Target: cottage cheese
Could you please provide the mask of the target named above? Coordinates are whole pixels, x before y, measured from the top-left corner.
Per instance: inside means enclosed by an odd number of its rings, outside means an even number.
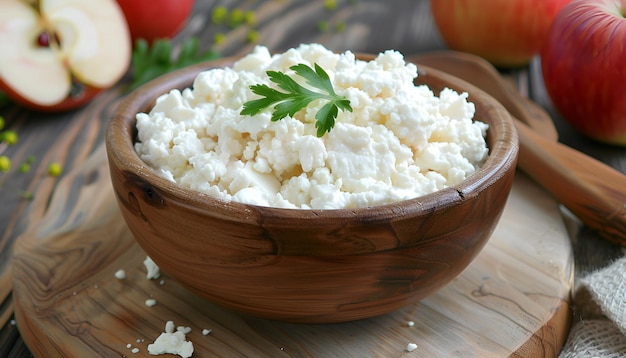
[[[160,276],[160,269],[156,263],[148,256],[147,255],[143,262],[144,265],[146,269],[146,278],[149,279],[158,279]]]
[[[117,271],[116,270],[115,277],[120,280],[124,280],[126,277],[126,275],[125,270],[121,269]]]
[[[158,336],[154,343],[148,345],[148,351],[151,355],[172,354],[176,354],[183,358],[187,358],[192,356],[194,350],[192,342],[186,340],[186,334],[190,332],[189,327],[179,327],[175,330],[174,321],[167,321],[165,327],[165,331]]]
[[[192,88],[172,91],[160,97],[150,112],[137,114],[138,141],[135,148],[140,157],[164,177],[183,186],[223,199],[265,206],[307,209],[357,208],[389,203],[424,195],[458,183],[473,173],[487,159],[488,151],[485,140],[487,125],[473,120],[475,109],[473,103],[467,101],[467,94],[446,89],[437,96],[426,86],[415,86],[413,82],[417,75],[416,65],[406,62],[398,51],[385,51],[369,62],[357,60],[352,52],[337,54],[317,44],[306,44],[273,56],[267,48],[260,46],[229,68],[212,69],[198,74]],[[337,94],[346,96],[351,102],[353,112],[340,111],[333,129],[321,138],[316,137],[315,115],[325,102],[318,101],[291,117],[274,122],[270,121],[271,109],[252,116],[239,115],[244,103],[257,97],[248,87],[260,83],[272,85],[265,71],[275,70],[293,74],[289,67],[299,63],[318,64],[329,74]]]

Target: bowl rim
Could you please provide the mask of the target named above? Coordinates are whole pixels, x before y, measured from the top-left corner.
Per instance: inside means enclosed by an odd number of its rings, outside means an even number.
[[[105,128],[105,142],[109,165],[115,163],[120,171],[133,173],[140,179],[158,189],[160,193],[175,200],[183,200],[200,210],[209,210],[233,214],[240,220],[255,211],[262,211],[264,217],[284,218],[296,216],[301,219],[323,220],[328,219],[348,219],[358,217],[360,221],[371,221],[382,222],[398,216],[399,211],[404,217],[422,214],[426,211],[434,214],[454,204],[479,195],[508,171],[516,166],[519,148],[518,135],[513,120],[507,110],[495,99],[475,86],[456,77],[430,67],[406,59],[407,63],[414,63],[418,68],[417,82],[420,76],[431,75],[454,85],[449,87],[459,92],[468,92],[470,102],[484,104],[486,111],[499,118],[501,138],[492,140],[492,145],[488,146],[489,156],[480,168],[463,181],[435,192],[397,202],[358,208],[320,209],[284,208],[257,205],[222,199],[183,186],[168,180],[161,176],[138,156],[134,149],[136,113],[148,111],[159,96],[175,88],[180,89],[191,87],[198,72],[215,68],[230,66],[241,57],[232,56],[203,62],[174,71],[153,80],[133,91],[121,100]],[[371,60],[375,55],[358,53],[357,59]]]

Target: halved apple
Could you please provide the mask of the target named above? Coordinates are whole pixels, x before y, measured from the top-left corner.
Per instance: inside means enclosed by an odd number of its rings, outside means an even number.
[[[61,111],[75,108],[86,103],[102,90],[110,87],[119,81],[129,68],[132,48],[128,26],[123,13],[115,0],[41,0],[37,1],[1,0],[0,5],[0,47],[2,51],[0,58],[0,88],[15,101],[29,108],[47,111]]]

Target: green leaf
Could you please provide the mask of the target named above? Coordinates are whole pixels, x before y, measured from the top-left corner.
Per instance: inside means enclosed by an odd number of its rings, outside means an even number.
[[[331,102],[329,102],[322,107],[317,113],[315,117],[317,121],[315,126],[317,129],[317,136],[319,137],[323,136],[326,132],[330,132],[330,131],[334,126],[335,121],[334,120],[338,114],[338,107]]]
[[[152,49],[151,56],[152,61],[161,64],[166,65],[170,65],[171,55],[171,43],[167,40],[159,39],[154,42]]]
[[[150,81],[166,73],[198,63],[215,59],[220,57],[218,53],[210,49],[201,53],[198,37],[190,37],[180,44],[180,50],[177,56],[173,56],[174,48],[171,41],[167,39],[157,39],[150,46],[145,40],[141,39],[137,40],[133,49],[132,60],[132,80],[128,90],[133,90]]]
[[[323,89],[327,93],[331,95],[335,95],[335,93],[328,75],[316,62],[314,65],[315,71],[309,67],[303,64],[296,65],[291,67],[298,75],[306,79],[307,83],[308,84],[316,88]]]
[[[305,89],[301,86],[291,78],[285,74],[281,72],[275,71],[267,71],[267,74],[270,80],[275,83],[281,88],[291,93],[301,93]]]
[[[196,38],[190,38],[190,40],[183,43],[178,58],[179,62],[185,63],[188,61],[193,60],[193,57],[198,53],[199,49],[199,40]]]
[[[335,100],[334,103],[338,108],[344,111],[347,111],[352,112],[352,108],[349,100],[347,99],[338,99],[340,100]]]
[[[274,121],[284,118],[288,116],[292,117],[301,109],[306,107],[315,98],[307,97],[294,96],[292,99],[288,99],[278,104],[274,107],[275,110],[271,120]]]
[[[281,92],[266,85],[260,84],[250,86],[251,92],[263,97],[244,103],[241,115],[254,115],[272,106],[274,110],[271,117],[271,121],[277,121],[288,116],[293,117],[296,113],[305,108],[312,102],[319,99],[328,101],[315,115],[316,120],[317,136],[320,137],[331,130],[334,126],[339,109],[352,112],[352,108],[348,99],[344,96],[338,96],[333,89],[329,76],[318,64],[314,64],[315,70],[305,64],[298,64],[289,68],[297,75],[304,78],[306,84],[325,93],[311,90],[301,85],[285,73],[278,71],[266,71],[271,82],[275,83],[278,87],[287,92]]]
[[[261,98],[259,99],[250,101],[245,104],[240,114],[243,115],[254,115],[258,113],[264,109],[272,105],[275,101],[271,98]]]

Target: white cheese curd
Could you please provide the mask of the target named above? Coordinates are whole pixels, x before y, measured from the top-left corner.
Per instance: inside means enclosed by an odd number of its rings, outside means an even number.
[[[172,354],[176,354],[183,358],[187,358],[192,356],[194,350],[192,342],[186,340],[186,334],[191,330],[183,329],[179,329],[175,330],[174,321],[167,321],[165,327],[165,331],[159,335],[154,342],[148,345],[148,351],[150,355]]]
[[[223,199],[264,206],[306,209],[332,209],[365,207],[390,203],[421,196],[458,183],[476,171],[488,157],[488,150],[485,139],[487,124],[473,120],[475,108],[466,94],[447,89],[437,96],[426,86],[414,86],[418,67],[405,61],[401,53],[390,50],[380,54],[372,61],[357,60],[352,52],[335,53],[318,44],[305,44],[273,56],[266,47],[258,46],[230,68],[211,69],[199,74],[190,88],[172,91],[159,97],[151,112],[137,114],[138,141],[135,148],[140,157],[164,177],[183,186]],[[339,111],[334,128],[320,138],[316,136],[315,115],[326,101],[315,101],[292,117],[272,122],[270,108],[250,117],[240,115],[244,102],[259,98],[248,87],[257,84],[266,84],[276,88],[265,72],[269,70],[280,71],[300,80],[289,67],[301,63],[311,66],[316,62],[328,73],[337,94],[350,100],[353,111]]]
[[[125,271],[126,270],[120,269],[115,273],[115,277],[120,280],[124,280],[126,278],[126,274]]]
[[[143,262],[144,265],[146,269],[146,278],[149,279],[158,279],[160,276],[160,269],[156,263],[148,256],[147,255]]]

